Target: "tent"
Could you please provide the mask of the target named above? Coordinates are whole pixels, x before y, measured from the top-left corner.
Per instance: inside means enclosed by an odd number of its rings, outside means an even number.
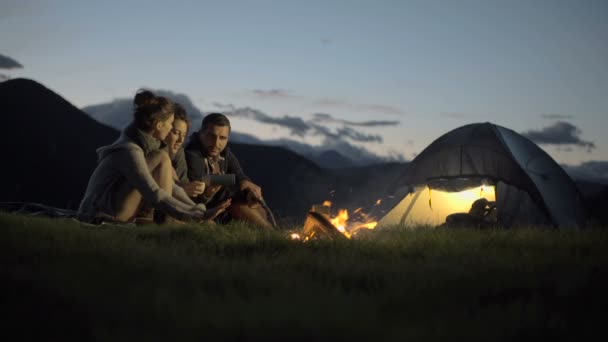
[[[392,207],[379,222],[379,227],[395,225],[425,225],[436,226],[445,222],[449,215],[456,213],[467,213],[476,199],[484,198],[495,204],[493,222],[506,228],[521,225],[545,225],[565,229],[583,227],[586,216],[581,196],[574,182],[556,162],[533,142],[514,131],[491,123],[476,123],[457,128],[438,138],[419,154],[406,168],[392,188],[396,189]]]

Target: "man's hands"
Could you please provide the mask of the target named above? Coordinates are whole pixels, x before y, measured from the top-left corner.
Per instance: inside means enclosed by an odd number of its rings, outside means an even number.
[[[205,183],[200,181],[191,181],[193,182],[189,182],[180,184],[180,185],[184,190],[188,196],[192,198],[196,197],[205,192],[205,191],[207,187]]]
[[[262,192],[260,187],[252,182],[247,180],[243,180],[240,184],[240,190],[244,192],[248,190],[252,193],[255,198],[259,200],[262,200]]]

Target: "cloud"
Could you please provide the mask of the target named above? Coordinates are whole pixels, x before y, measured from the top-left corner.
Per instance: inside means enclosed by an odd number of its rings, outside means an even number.
[[[532,130],[522,133],[522,135],[539,144],[566,145],[573,145],[587,148],[588,153],[595,148],[594,142],[582,140],[580,137],[581,130],[575,126],[567,122],[562,121],[558,121],[551,126],[546,127],[540,130]]]
[[[369,135],[356,131],[349,127],[345,126],[337,130],[338,135],[341,136],[346,137],[354,141],[363,142],[374,142],[383,143],[383,138],[378,135]]]
[[[290,130],[291,134],[303,137],[311,129],[310,125],[305,122],[300,118],[286,115],[278,118],[272,117],[259,110],[248,107],[238,108],[233,107],[231,110],[224,112],[225,115],[233,117],[253,119],[254,120],[262,123],[275,125],[284,127]]]
[[[333,123],[337,123],[346,125],[351,126],[374,127],[379,126],[396,126],[400,124],[400,121],[378,120],[365,121],[361,122],[356,122],[339,119],[333,117],[329,114],[323,113],[315,113],[313,117],[312,121],[316,122]]]
[[[105,103],[87,106],[81,109],[86,113],[98,121],[104,123],[117,129],[121,130],[129,124],[133,118],[133,102],[132,98],[119,98]],[[184,107],[191,122],[190,132],[199,128],[205,114],[195,106],[187,95],[165,90],[154,90],[150,90],[157,95],[167,97],[174,101],[179,103]]]
[[[541,114],[541,117],[545,119],[558,120],[571,119],[572,117],[571,115],[553,114]]]
[[[322,37],[320,40],[321,43],[324,44],[329,44],[333,41],[331,39],[326,37]]]
[[[335,140],[340,140],[340,136],[337,134],[332,132],[328,127],[315,124],[311,124],[312,129],[313,127],[312,135],[317,136],[322,136],[326,139]]]
[[[23,68],[23,65],[8,56],[0,55],[0,69],[14,69]]]
[[[248,107],[237,108],[231,105],[220,105],[224,108],[231,108],[223,112],[226,116],[251,119],[261,123],[280,126],[288,129],[292,135],[303,137],[307,135],[316,136],[321,136],[332,141],[348,139],[355,142],[372,143],[383,143],[383,138],[379,135],[366,134],[347,126],[385,126],[398,124],[398,121],[380,121],[352,122],[334,118],[328,114],[315,114],[311,120],[305,121],[300,118],[286,115],[282,117],[272,117],[262,111]],[[325,125],[318,124],[330,122],[344,124],[343,128],[338,128],[335,132]]]
[[[287,138],[263,140],[248,134],[233,132],[231,135],[231,142],[275,146],[280,146],[319,163],[319,159],[324,152],[334,151],[345,157],[352,162],[352,165],[361,166],[369,165],[388,162],[405,162],[406,160],[402,154],[392,151],[386,156],[378,155],[362,147],[353,145],[346,141],[338,139],[332,139],[330,135],[326,137],[320,145],[313,145]]]
[[[315,105],[327,107],[342,107],[354,111],[369,113],[381,113],[395,115],[402,115],[406,113],[400,108],[393,106],[381,104],[366,104],[354,103],[339,99],[324,98],[314,101],[313,104]]]
[[[231,141],[252,144],[281,146],[315,161],[325,151],[335,151],[352,161],[354,165],[367,165],[393,161],[399,162],[406,161],[402,154],[392,151],[386,156],[380,156],[362,147],[353,145],[350,141],[361,142],[382,143],[382,137],[378,135],[368,135],[346,126],[341,127],[335,131],[325,125],[318,124],[312,120],[306,121],[296,117],[285,116],[280,118],[274,118],[261,111],[247,107],[237,108],[233,105],[214,102],[213,106],[226,110],[224,113],[230,117],[240,117],[255,120],[262,123],[281,126],[289,129],[292,135],[299,136],[320,136],[322,141],[321,145],[312,145],[287,138],[264,140],[250,134],[238,132],[238,128],[231,133]],[[104,103],[85,107],[83,110],[97,120],[118,129],[123,129],[132,119],[132,98],[123,98]],[[157,94],[168,97],[182,104],[193,122],[191,131],[198,129],[204,113],[193,105],[188,96],[163,90],[151,90]],[[334,118],[327,113],[326,118]],[[341,123],[340,119],[335,119],[336,123]]]
[[[229,104],[224,104],[216,102],[213,102],[212,105],[217,108],[224,109],[233,109],[234,107],[233,105]]]
[[[263,99],[280,99],[294,97],[294,95],[292,95],[290,91],[283,89],[275,89],[265,90],[259,89],[255,89],[251,92],[257,97]]]

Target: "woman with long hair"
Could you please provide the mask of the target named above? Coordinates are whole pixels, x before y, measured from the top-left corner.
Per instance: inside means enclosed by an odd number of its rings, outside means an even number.
[[[79,219],[88,222],[99,222],[105,220],[123,222],[134,222],[142,213],[142,208],[149,206],[164,213],[168,223],[173,220],[186,221],[198,221],[215,217],[230,205],[230,201],[223,202],[210,211],[202,204],[195,204],[175,182],[175,173],[164,140],[173,128],[175,106],[172,101],[164,97],[158,96],[147,90],[139,90],[134,99],[134,119],[113,144],[98,149],[98,164],[89,181],[85,195],[80,205],[78,215]],[[148,212],[144,216],[150,217]]]
[[[178,103],[174,101],[174,119],[171,130],[167,135],[164,141],[167,145],[169,155],[176,173],[176,181],[179,186],[183,188],[187,195],[192,198],[197,197],[205,191],[205,183],[198,181],[190,181],[187,174],[187,164],[183,146],[186,137],[190,128],[190,121],[188,118],[185,108]]]

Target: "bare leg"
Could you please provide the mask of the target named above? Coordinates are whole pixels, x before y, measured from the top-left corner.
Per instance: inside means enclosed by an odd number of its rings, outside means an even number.
[[[161,188],[170,194],[171,194],[173,190],[174,180],[174,172],[169,155],[165,152],[159,152],[154,154],[150,157],[150,161],[148,163],[148,167],[153,177],[159,186]]]
[[[154,179],[161,188],[169,193],[172,193],[173,183],[173,172],[170,158],[167,153],[163,151],[153,153],[146,159],[149,171]],[[122,200],[119,200],[116,219],[123,222],[127,222],[136,217],[143,203],[141,193],[137,190],[133,188],[124,196]]]

